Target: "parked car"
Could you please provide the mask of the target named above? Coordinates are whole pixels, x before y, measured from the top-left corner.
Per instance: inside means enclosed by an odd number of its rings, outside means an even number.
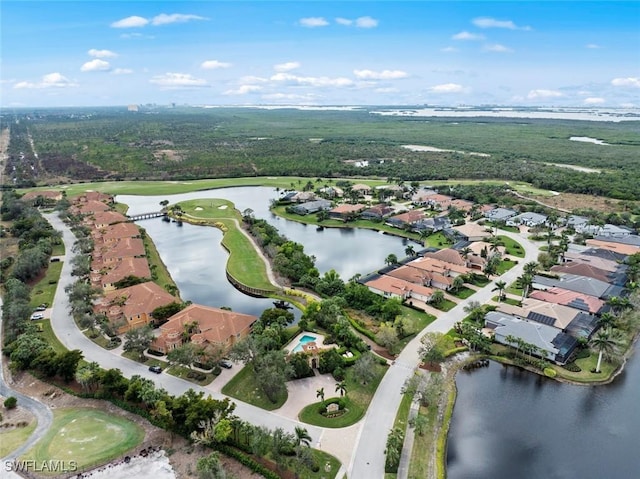
[[[226,369],[230,369],[232,368],[232,364],[230,361],[226,360],[222,359],[224,360],[219,361],[219,366],[224,368]]]
[[[162,368],[161,367],[156,365],[153,365],[149,367],[149,371],[153,372],[157,374],[159,374],[162,372]]]
[[[33,320],[39,320],[44,319],[44,315],[41,313],[36,313],[32,314],[30,319]]]
[[[46,310],[46,306],[42,305],[41,305],[34,308],[34,311],[38,312],[39,311],[44,311]]]

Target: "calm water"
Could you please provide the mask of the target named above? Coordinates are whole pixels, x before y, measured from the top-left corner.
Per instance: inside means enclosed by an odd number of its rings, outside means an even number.
[[[448,479],[575,479],[631,479],[640,477],[640,446],[637,438],[640,433],[640,361],[635,356],[627,365],[624,372],[610,385],[585,387],[563,384],[511,367],[506,367],[492,362],[489,368],[459,373],[457,377],[458,393],[449,435],[447,475]]]
[[[144,196],[118,195],[117,201],[128,204],[130,214],[158,211],[160,207],[159,202],[166,199],[171,203],[198,198],[223,198],[232,201],[240,212],[251,207],[256,218],[266,219],[288,238],[304,245],[306,253],[316,257],[316,265],[321,274],[334,268],[345,281],[357,273],[368,273],[384,266],[384,259],[391,253],[403,258],[407,242],[403,239],[367,230],[343,229],[326,229],[320,232],[314,227],[278,218],[269,211],[270,200],[278,195],[274,189],[265,187],[238,187],[164,196]],[[158,219],[139,221],[153,240],[162,258],[179,288],[183,299],[215,307],[228,306],[235,311],[258,315],[265,309],[272,306],[271,300],[247,297],[229,284],[225,276],[225,267],[228,255],[220,244],[222,233],[215,228],[194,226],[185,223],[182,228],[173,223],[167,223]]]

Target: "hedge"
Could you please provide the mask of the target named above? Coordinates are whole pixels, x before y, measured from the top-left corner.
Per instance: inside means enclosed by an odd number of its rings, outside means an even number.
[[[362,326],[355,320],[348,315],[347,316],[347,317],[351,325],[359,332],[363,334],[370,339],[374,341],[375,341],[375,334]]]
[[[261,475],[267,479],[281,479],[279,475],[257,462],[239,450],[231,446],[224,444],[215,444],[213,447],[227,456],[235,459],[245,466],[252,470],[254,472]]]

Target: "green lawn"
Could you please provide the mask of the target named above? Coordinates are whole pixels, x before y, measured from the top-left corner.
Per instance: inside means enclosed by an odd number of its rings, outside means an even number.
[[[43,303],[52,304],[63,264],[62,262],[54,262],[49,264],[44,276],[32,287],[30,305],[34,308]]]
[[[441,311],[445,312],[450,310],[454,308],[454,307],[458,304],[454,302],[447,299],[443,299],[440,303],[436,304],[432,304],[432,306]]]
[[[35,322],[40,330],[40,336],[53,348],[56,353],[66,352],[67,348],[61,343],[53,331],[49,319],[46,319]]]
[[[474,276],[470,282],[472,284],[475,286],[482,287],[486,286],[490,281],[489,279],[482,275],[474,275]]]
[[[581,372],[572,372],[567,370],[560,366],[556,365],[551,366],[557,371],[559,377],[578,382],[592,383],[598,381],[604,381],[609,379],[615,370],[617,366],[603,359],[601,363],[601,373],[593,373],[590,371],[594,370],[597,364],[598,354],[593,352],[588,358],[575,359],[575,364],[579,366],[582,370]]]
[[[54,244],[52,249],[52,253],[51,256],[61,256],[65,255],[65,248],[64,244],[61,240],[58,244]]]
[[[144,430],[133,422],[122,417],[109,414],[98,409],[84,408],[54,409],[54,420],[52,426],[42,439],[20,459],[25,460],[32,459],[39,463],[50,460],[75,461],[80,469],[101,464],[120,456],[140,444],[144,437]]]
[[[148,262],[151,271],[155,273],[156,279],[153,280],[156,284],[163,288],[167,289],[167,286],[174,286],[177,291],[177,286],[171,277],[166,266],[162,260],[151,238],[145,232],[143,235],[143,241]]]
[[[320,466],[320,470],[317,473],[307,469],[304,473],[304,478],[313,479],[331,479],[335,478],[340,468],[341,463],[337,458],[323,451],[315,449],[312,449],[312,454],[316,463]]]
[[[508,259],[504,259],[498,264],[497,269],[497,275],[501,275],[503,274],[516,265],[516,263],[515,262]]]
[[[130,351],[126,352],[125,350],[121,355],[126,358],[145,365],[150,366],[154,365],[159,366],[164,370],[169,367],[169,363],[165,361],[152,357],[147,356],[143,356],[141,359],[137,352]]]
[[[473,295],[476,291],[470,288],[464,287],[463,287],[456,291],[450,290],[449,293],[450,294],[460,299],[465,299]]]
[[[426,238],[425,247],[432,247],[440,249],[449,247],[453,244],[442,232],[438,232],[433,234]]]
[[[205,386],[211,383],[216,377],[213,373],[201,373],[205,375],[205,379],[199,381],[193,378],[189,378],[188,375],[191,371],[187,368],[182,366],[174,365],[165,370],[167,373],[173,376],[192,382],[201,386]]]
[[[341,416],[334,418],[326,418],[319,413],[321,406],[321,402],[314,403],[307,406],[299,413],[299,417],[300,421],[305,423],[323,427],[336,428],[346,427],[354,424],[363,417],[379,383],[387,370],[387,366],[375,364],[376,375],[374,380],[365,385],[353,378],[353,369],[347,369],[346,380],[347,389],[346,402],[346,408],[350,410]],[[331,399],[326,397],[325,400]]]
[[[242,370],[231,379],[222,389],[222,393],[266,410],[270,411],[280,408],[287,400],[288,394],[285,394],[274,403],[269,400],[261,389],[256,384],[253,370],[251,366],[245,366]]]
[[[518,257],[524,258],[525,254],[524,250],[520,244],[516,241],[506,236],[500,235],[498,236],[499,244],[504,245],[507,254]]]
[[[5,429],[0,432],[0,457],[4,457],[22,445],[29,437],[36,427],[38,421],[32,420],[27,426],[15,428],[9,430]]]
[[[227,200],[217,199],[200,199],[181,202],[180,206],[187,217],[199,220],[204,220],[220,228],[223,232],[222,244],[229,252],[229,258],[227,262],[227,270],[235,279],[248,286],[263,289],[275,291],[276,287],[269,281],[265,264],[252,242],[238,227],[242,220],[241,214],[235,209],[235,205]]]

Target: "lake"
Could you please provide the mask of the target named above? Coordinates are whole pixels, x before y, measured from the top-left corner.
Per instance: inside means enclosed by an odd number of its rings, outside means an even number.
[[[640,414],[638,410],[640,395],[640,361],[633,356],[625,369],[611,384],[603,386],[579,386],[562,383],[512,367],[503,366],[492,361],[490,367],[467,372],[461,371],[457,376],[458,393],[449,435],[447,466],[447,479],[576,479],[628,479],[640,477],[640,448],[638,444],[640,429]]]
[[[265,219],[291,240],[303,244],[306,253],[316,257],[316,266],[322,274],[332,269],[336,270],[345,281],[357,273],[366,274],[385,266],[384,259],[391,253],[401,258],[408,243],[404,239],[368,230],[327,228],[318,232],[315,227],[279,218],[269,211],[270,200],[279,196],[274,189],[266,187],[238,187],[203,191],[167,196],[148,196],[118,195],[116,201],[129,205],[129,215],[160,210],[159,202],[166,199],[172,204],[190,199],[205,198],[223,198],[233,202],[240,212],[251,207],[255,217]],[[190,300],[195,303],[218,307],[227,306],[236,311],[248,314],[260,315],[263,310],[272,306],[272,300],[245,296],[227,282],[225,270],[228,254],[221,245],[222,232],[216,228],[190,225],[185,222],[181,228],[174,223],[167,223],[157,218],[138,222],[153,240],[162,258],[179,289],[183,300]]]

